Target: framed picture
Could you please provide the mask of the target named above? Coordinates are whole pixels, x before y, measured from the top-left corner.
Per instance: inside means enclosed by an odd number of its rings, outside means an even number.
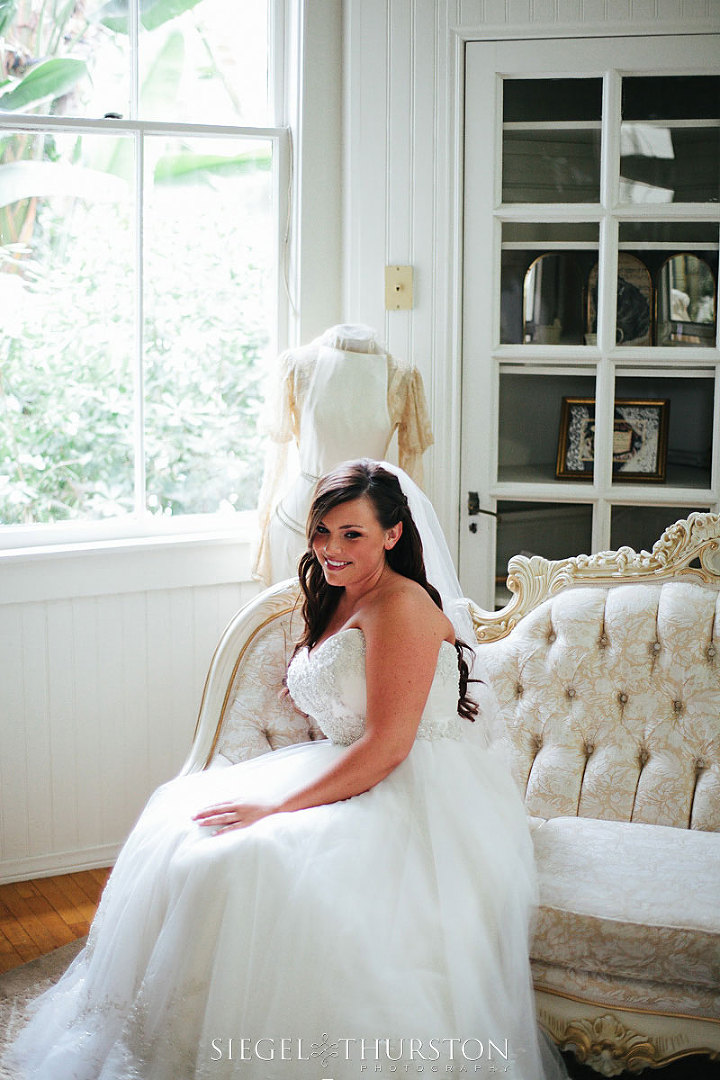
[[[616,399],[614,414],[613,457],[613,478],[619,481],[665,481],[666,470],[669,403],[667,399],[657,400]],[[556,468],[556,479],[592,479],[594,471],[595,415],[595,399],[563,397]]]
[[[630,346],[651,345],[652,280],[649,270],[639,258],[626,252],[620,252],[618,256],[616,327],[616,344]],[[597,337],[597,311],[598,267],[597,263],[591,270],[588,281],[586,327],[586,344],[595,344]]]

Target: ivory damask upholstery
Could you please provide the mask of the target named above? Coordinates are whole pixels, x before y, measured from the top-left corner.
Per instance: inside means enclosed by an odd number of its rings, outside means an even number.
[[[297,638],[301,632],[301,618],[299,612],[299,588],[296,580],[280,583],[267,589],[241,609],[226,628],[213,657],[207,678],[191,752],[182,769],[183,773],[235,763],[290,744],[325,737],[312,719],[297,711],[284,690],[285,673]]]
[[[517,596],[502,613],[475,612],[480,673],[487,681],[498,704],[493,726],[529,811],[539,875],[540,903],[531,954],[539,1017],[558,1042],[605,1075],[659,1065],[693,1052],[720,1055],[720,578],[712,559],[720,541],[720,516],[695,514],[667,530],[651,553],[617,552],[550,563],[537,558],[510,560],[510,583]]]
[[[478,637],[478,665],[497,704],[491,721],[497,747],[507,759],[528,809],[538,863],[540,900],[531,958],[540,1020],[559,1043],[606,1076],[657,1065],[691,1052],[720,1054],[720,565],[711,561],[720,541],[720,516],[695,514],[667,530],[650,554],[626,550],[550,563],[536,557],[511,559],[509,583],[516,596],[502,612],[487,613],[470,604]],[[284,674],[300,629],[297,582],[286,582],[267,590],[238,613],[224,634],[210,668],[193,747],[183,772],[236,762],[291,743],[323,737],[318,728],[282,695]]]

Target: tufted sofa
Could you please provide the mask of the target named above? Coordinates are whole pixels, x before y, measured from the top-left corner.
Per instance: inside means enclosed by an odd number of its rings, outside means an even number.
[[[711,561],[720,541],[720,516],[695,514],[667,530],[650,555],[627,550],[551,563],[537,558],[511,560],[509,570],[514,599],[503,611],[491,614],[475,611],[480,671],[498,702],[493,726],[528,808],[539,870],[540,904],[531,955],[539,1018],[557,1040],[606,1076],[660,1064],[693,1052],[720,1054],[720,565]]]
[[[512,559],[508,581],[514,597],[504,610],[489,614],[470,604],[478,639],[478,667],[486,682],[485,709],[496,752],[506,760],[525,799],[537,857],[540,898],[531,957],[539,1019],[560,1045],[606,1076],[662,1064],[694,1052],[720,1056],[720,559],[713,561],[720,542],[720,516],[695,513],[666,531],[650,553],[625,549],[551,563],[537,557]],[[299,628],[296,582],[285,582],[264,592],[239,612],[224,634],[210,667],[192,750],[182,772],[225,765],[295,742],[324,737],[311,720],[298,714],[279,692]]]

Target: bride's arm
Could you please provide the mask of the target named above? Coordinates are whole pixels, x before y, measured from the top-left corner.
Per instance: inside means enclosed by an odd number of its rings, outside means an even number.
[[[402,595],[372,613],[363,625],[366,647],[367,717],[364,734],[319,778],[275,804],[265,805],[229,802],[201,811],[194,819],[222,830],[243,827],[270,813],[288,812],[346,799],[369,789],[389,775],[404,759],[411,749],[434,676],[442,635],[442,625],[429,616],[424,596]]]

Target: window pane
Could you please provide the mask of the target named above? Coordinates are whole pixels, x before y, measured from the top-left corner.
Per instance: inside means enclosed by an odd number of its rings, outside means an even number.
[[[622,79],[622,115],[624,120],[652,121],[661,120],[717,119],[720,114],[720,76],[629,76]]]
[[[602,79],[507,79],[503,81],[503,164],[502,203],[593,202],[599,200]]]
[[[600,122],[595,129],[562,128],[556,127],[552,130],[505,130],[503,136],[503,164],[502,203],[559,203],[598,202],[600,194]]]
[[[714,222],[684,222],[621,221],[619,225],[620,267],[627,258],[644,264],[652,280],[652,344],[663,346],[687,346],[714,347],[716,338],[716,285],[718,269],[718,224]],[[618,335],[623,344],[634,343]],[[620,317],[620,293],[618,293],[618,313]]]
[[[592,548],[592,504],[498,501],[497,506],[496,576],[496,607],[504,606],[512,598],[506,584],[508,562],[516,553],[527,556],[540,555],[546,559],[561,560],[582,553],[590,553]]]
[[[680,250],[688,250],[691,246],[699,245],[707,250],[713,249],[718,252],[718,224],[713,222],[672,221],[662,222],[639,221],[635,222],[620,220],[619,225],[619,236],[620,246],[640,248],[646,245],[668,252]]]
[[[716,202],[720,196],[720,76],[653,76],[623,78],[622,98],[620,201],[629,203]]]
[[[503,84],[503,122],[564,121],[600,121],[602,104],[602,78],[597,78],[552,79],[504,79]]]
[[[229,3],[225,0],[179,0],[172,10],[187,8],[178,16],[155,26],[143,19],[140,38],[140,114],[141,118],[214,124],[264,125],[268,123],[268,19],[267,0],[254,0],[250,3]]]
[[[502,370],[500,376],[499,401],[499,447],[498,478],[499,482],[541,482],[554,481],[559,464],[559,437],[561,433],[562,405],[564,397],[595,399],[594,369],[590,375],[568,374],[531,374],[529,368],[522,371]],[[592,479],[592,459],[584,461],[578,451],[573,459],[569,449],[562,464],[570,463],[580,479]]]
[[[501,342],[535,344],[583,344],[589,331],[587,316],[588,299],[587,294],[588,278],[593,266],[597,266],[599,229],[597,223],[502,223],[501,297]]]
[[[47,6],[45,0],[18,0],[8,24],[2,26],[6,8],[0,5],[0,31],[3,35],[3,74],[7,74],[8,82],[0,88],[0,110],[51,115],[103,117],[107,112],[127,116],[129,111],[129,82],[128,36],[117,28],[121,21],[106,18],[110,6],[102,0],[88,0],[84,3]]]
[[[0,458],[4,463],[0,484],[0,521],[9,524],[104,518],[123,514],[133,509],[132,409],[133,265],[130,186],[118,173],[132,158],[132,145],[117,137],[12,135],[0,140],[0,305],[3,315],[3,333],[0,339],[2,394],[0,401]]]
[[[678,520],[685,519],[694,511],[708,511],[708,506],[693,506],[656,507],[652,506],[613,506],[611,510],[611,549],[616,550],[626,545],[638,552],[642,550],[651,551],[654,544],[666,529]]]
[[[691,377],[687,374],[666,377],[621,375],[616,378],[615,390],[616,400],[632,400],[641,404],[635,406],[631,417],[626,408],[622,411],[624,421],[630,417],[630,424],[622,424],[627,434],[632,428],[632,444],[628,444],[627,460],[616,460],[613,476],[613,482],[624,483],[627,471],[633,476],[647,474],[647,481],[653,480],[652,472],[663,471],[667,485],[685,488],[710,488],[712,462],[714,381],[712,369],[700,377]],[[663,438],[662,427],[641,403],[667,400],[667,440]],[[620,416],[616,408],[616,419]]]
[[[648,125],[623,123],[621,130],[621,149],[620,202],[628,203],[717,202],[720,195],[720,127],[674,127],[670,125]]]
[[[246,509],[256,506],[262,467],[261,440],[256,428],[261,401],[260,380],[275,318],[274,288],[276,238],[272,199],[272,145],[270,141],[189,139],[175,142],[157,138],[146,141],[145,267],[145,406],[147,505],[151,513],[168,515]]]

